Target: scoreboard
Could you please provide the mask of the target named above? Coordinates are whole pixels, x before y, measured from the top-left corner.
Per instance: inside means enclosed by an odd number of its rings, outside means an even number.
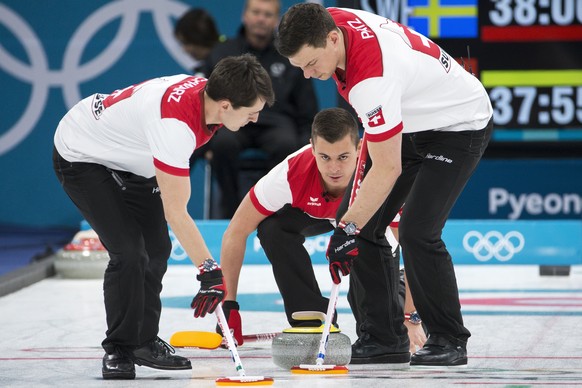
[[[427,36],[477,75],[488,92],[494,109],[495,141],[553,140],[582,141],[582,0],[365,0],[345,1],[337,0],[337,6],[363,9],[400,22]]]

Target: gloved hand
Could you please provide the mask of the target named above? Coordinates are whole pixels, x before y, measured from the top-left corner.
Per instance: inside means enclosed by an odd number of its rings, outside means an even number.
[[[242,320],[239,311],[239,304],[235,301],[229,300],[224,301],[222,306],[225,317],[226,317],[229,328],[237,346],[243,345],[244,341],[242,330]],[[216,333],[223,335],[220,325],[217,324],[216,329]]]
[[[206,259],[203,264],[199,266],[200,274],[196,277],[201,283],[199,291],[192,301],[191,306],[194,310],[194,318],[203,317],[208,313],[213,313],[219,303],[225,298],[227,291],[223,279],[223,275],[221,269],[213,259]]]
[[[341,282],[340,273],[344,276],[349,274],[353,260],[358,256],[358,246],[356,236],[348,236],[342,228],[336,227],[330,239],[329,244],[327,249],[326,256],[329,262],[329,269],[332,279],[335,284],[339,284]]]

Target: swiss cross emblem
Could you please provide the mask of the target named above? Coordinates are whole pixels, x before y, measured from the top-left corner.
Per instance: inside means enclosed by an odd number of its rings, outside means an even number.
[[[382,112],[382,107],[378,106],[366,114],[366,115],[368,119],[368,125],[371,127],[376,127],[385,124],[385,121]]]

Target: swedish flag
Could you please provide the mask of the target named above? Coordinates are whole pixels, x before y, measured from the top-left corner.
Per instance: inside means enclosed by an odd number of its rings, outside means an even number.
[[[477,0],[408,0],[408,6],[413,10],[408,19],[408,25],[420,33],[431,38],[472,38],[478,36],[478,15]]]

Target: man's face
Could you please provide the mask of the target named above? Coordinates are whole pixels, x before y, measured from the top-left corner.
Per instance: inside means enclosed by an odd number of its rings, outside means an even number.
[[[278,22],[279,13],[278,4],[276,1],[261,0],[248,0],[247,7],[243,14],[242,21],[246,29],[246,34],[262,39],[270,38],[272,36]]]
[[[294,55],[288,58],[292,66],[301,68],[305,78],[315,78],[321,80],[327,80],[334,74],[339,64],[339,53],[337,45],[328,37],[326,47],[320,48],[316,48],[311,46],[305,45]]]
[[[347,135],[339,141],[331,143],[320,137],[312,138],[312,151],[315,158],[318,169],[323,179],[326,190],[332,194],[338,195],[346,189],[352,176],[356,167],[358,153],[358,149],[353,143],[351,136]]]
[[[251,107],[241,107],[234,109],[229,101],[222,101],[221,110],[221,121],[225,127],[234,132],[238,131],[242,127],[251,122],[257,122],[259,116],[259,112],[264,108],[265,101],[259,98]]]

